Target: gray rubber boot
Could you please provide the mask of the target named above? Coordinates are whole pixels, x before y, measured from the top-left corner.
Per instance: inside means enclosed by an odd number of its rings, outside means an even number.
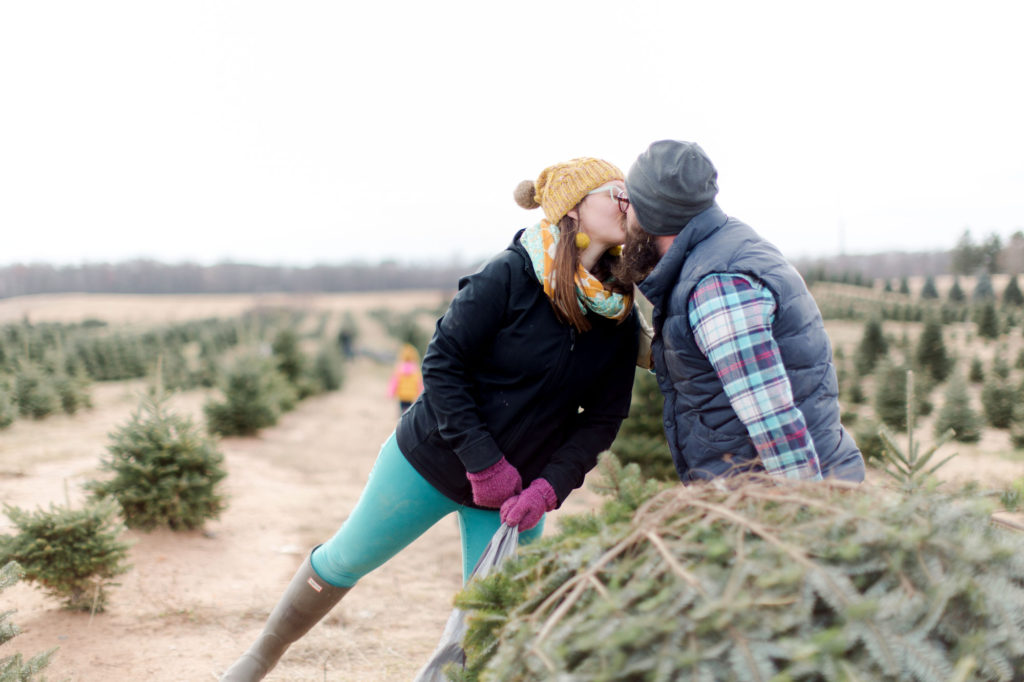
[[[263,630],[254,643],[221,677],[221,682],[256,682],[262,679],[274,666],[290,644],[298,640],[334,607],[350,589],[331,586],[316,574],[307,555],[282,597],[271,613]]]

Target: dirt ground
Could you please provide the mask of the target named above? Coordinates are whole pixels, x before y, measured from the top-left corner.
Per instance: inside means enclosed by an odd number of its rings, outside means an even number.
[[[107,612],[93,616],[62,611],[56,601],[24,582],[4,592],[0,609],[17,609],[12,620],[25,630],[0,652],[32,654],[60,646],[47,672],[48,679],[78,682],[214,680],[252,640],[306,551],[333,533],[357,500],[381,444],[394,427],[398,408],[384,393],[390,367],[362,358],[351,363],[343,390],[307,400],[257,437],[222,439],[228,476],[223,487],[230,503],[223,516],[199,532],[128,532],[132,568],[112,591]],[[433,650],[461,583],[460,542],[454,517],[441,522],[386,565],[363,580],[325,620],[291,649],[267,680],[352,681],[410,680]],[[140,382],[94,384],[92,411],[35,422],[21,420],[0,433],[0,500],[25,508],[83,501],[82,483],[97,476],[109,433],[127,420],[145,386]],[[29,297],[0,302],[0,321],[101,318],[116,322],[139,322],[237,314],[254,304],[254,297],[75,297]],[[396,308],[437,304],[441,294],[303,297],[304,306],[361,313],[384,304]],[[978,454],[949,466],[953,478],[978,478],[992,487],[1024,475],[1024,463]],[[552,516],[551,531],[561,514],[582,511],[600,502],[590,490],[581,490]],[[200,420],[204,391],[176,395],[173,407]],[[360,342],[386,348],[390,342],[372,329]],[[8,519],[0,515],[0,533],[13,531]],[[273,303],[294,303],[294,299],[275,297]]]

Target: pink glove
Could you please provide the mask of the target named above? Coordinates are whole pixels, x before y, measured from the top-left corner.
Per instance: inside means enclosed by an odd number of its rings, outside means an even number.
[[[501,506],[503,502],[522,491],[522,480],[518,471],[503,457],[498,462],[484,470],[475,473],[467,472],[466,476],[471,484],[474,503],[482,507],[497,508]]]
[[[500,516],[502,522],[510,526],[518,526],[520,532],[534,528],[545,512],[553,510],[557,504],[557,497],[551,485],[544,478],[538,478],[533,481],[528,488],[518,495],[510,498],[501,505]]]

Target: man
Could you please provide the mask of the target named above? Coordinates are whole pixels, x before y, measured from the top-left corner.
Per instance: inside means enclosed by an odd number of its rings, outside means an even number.
[[[664,399],[664,428],[678,474],[683,481],[711,478],[743,470],[762,470],[781,477],[817,480],[827,476],[862,482],[865,464],[856,444],[840,423],[837,382],[829,340],[819,311],[802,278],[777,249],[746,224],[726,215],[716,203],[718,171],[696,143],[666,140],[653,143],[633,164],[626,181],[630,206],[627,213],[627,237],[619,277],[636,284],[653,305],[654,340],[652,346],[654,368]]]

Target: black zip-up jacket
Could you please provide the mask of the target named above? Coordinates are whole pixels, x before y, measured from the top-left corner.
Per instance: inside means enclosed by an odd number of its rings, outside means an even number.
[[[555,491],[559,506],[596,463],[598,454],[610,446],[623,419],[628,416],[637,350],[637,325],[635,311],[620,323],[589,312],[586,316],[593,329],[582,333],[559,321],[536,276],[526,249],[519,244],[520,230],[509,247],[474,274],[460,279],[458,292],[437,327],[423,361],[424,392],[401,419],[397,428],[398,446],[412,466],[443,494],[462,505],[475,506],[466,472],[481,472],[504,457],[520,472],[525,488],[534,478],[544,477]]]

